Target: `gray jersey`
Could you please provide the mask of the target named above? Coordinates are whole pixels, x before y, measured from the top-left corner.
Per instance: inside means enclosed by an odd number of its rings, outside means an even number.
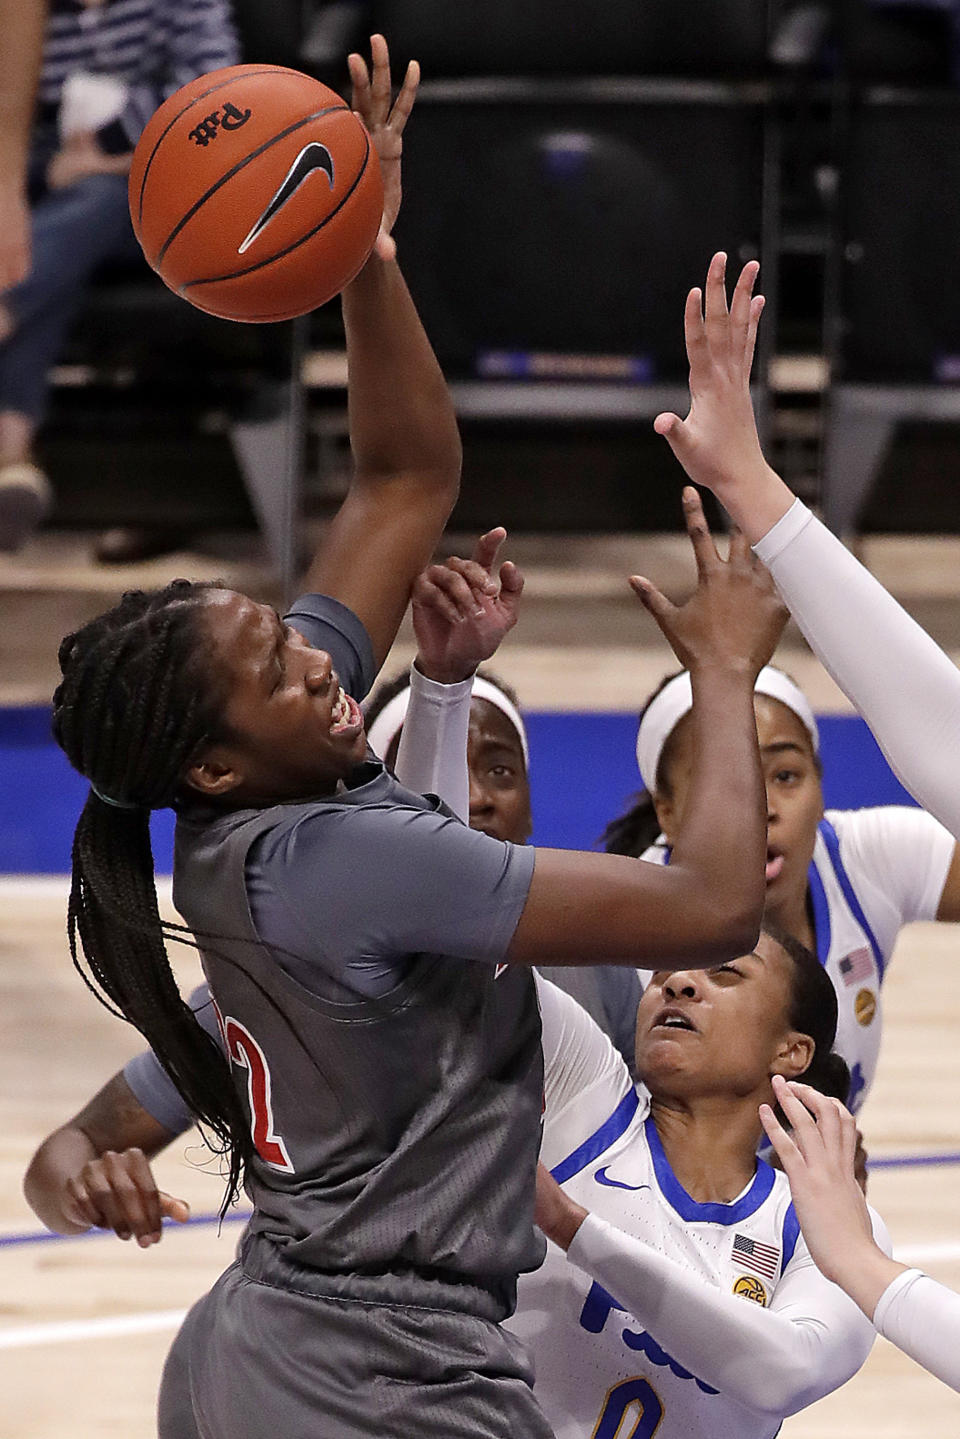
[[[532,973],[524,967],[500,968],[528,892],[534,854],[468,830],[433,798],[407,792],[378,763],[359,767],[345,791],[326,800],[218,815],[200,811],[178,817],[174,871],[175,903],[202,942],[202,956],[238,1088],[248,1108],[257,1151],[246,1182],[255,1206],[250,1232],[274,1253],[246,1261],[293,1288],[309,1270],[362,1276],[416,1274],[441,1285],[476,1286],[479,1308],[496,1318],[513,1307],[516,1273],[538,1266],[545,1246],[531,1225],[542,1094],[539,1015]],[[293,954],[286,925],[281,953],[252,916],[247,861],[256,852],[264,876],[301,927]],[[348,973],[356,959],[395,962],[400,979],[385,993],[367,995],[345,988],[335,1000],[325,989],[330,972]],[[322,983],[310,986],[311,963]]]

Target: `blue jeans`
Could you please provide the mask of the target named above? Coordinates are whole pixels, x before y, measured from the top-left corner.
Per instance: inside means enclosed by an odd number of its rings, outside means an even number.
[[[58,145],[52,127],[38,127],[31,153],[31,194],[37,197],[31,207],[32,231],[32,268],[25,280],[0,297],[12,316],[15,327],[10,337],[0,345],[0,409],[18,412],[39,423],[45,411],[48,369],[56,362],[93,272],[107,260],[134,260],[139,252],[129,219],[126,177],[113,175],[93,175],[60,190],[47,190],[43,179],[47,163]]]

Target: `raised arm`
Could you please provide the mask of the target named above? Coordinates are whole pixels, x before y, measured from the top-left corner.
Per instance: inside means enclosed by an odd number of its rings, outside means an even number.
[[[851,1298],[880,1333],[955,1390],[960,1390],[960,1296],[920,1272],[893,1260],[875,1241],[866,1204],[854,1177],[856,1121],[837,1101],[826,1098],[807,1086],[775,1077],[773,1081],[777,1099],[792,1128],[788,1135],[768,1105],[761,1106],[760,1119],[788,1177],[805,1242],[821,1272]]]
[[[754,560],[742,535],[732,538],[729,561],[719,559],[694,490],[684,491],[684,510],[698,566],[698,590],[684,606],[675,608],[647,581],[635,576],[631,583],[664,632],[693,681],[696,760],[670,866],[650,866],[622,856],[538,850],[529,896],[509,953],[512,961],[562,963],[643,962],[670,956],[671,962],[706,966],[751,950],[755,942],[763,910],[766,848],[766,802],[758,754],[752,694],[756,676],[775,648],[786,618],[766,572]]]
[[[701,312],[701,291],[691,290],[685,311],[685,331],[690,367],[691,408],[686,420],[664,413],[655,422],[693,482],[712,489],[770,570],[782,596],[815,653],[870,726],[895,773],[918,802],[960,839],[960,773],[942,759],[954,749],[960,727],[960,673],[939,647],[829,531],[795,497],[765,461],[760,448],[749,393],[749,370],[762,300],[751,295],[758,268],[752,261],[740,274],[728,315],[724,282],[725,256],[713,258],[707,278],[705,316]],[[708,344],[708,335],[726,330],[737,362],[718,363]]]
[[[334,596],[357,614],[369,632],[378,668],[395,637],[416,577],[432,557],[458,493],[461,458],[459,434],[447,387],[395,259],[382,258],[393,249],[389,236],[400,207],[400,159],[403,130],[414,102],[420,72],[412,63],[392,109],[389,58],[383,36],[372,37],[373,69],[370,79],[359,56],[350,56],[356,106],[366,123],[379,153],[385,188],[384,222],[377,250],[342,296],[347,344],[350,436],[355,468],[348,495],[326,531],[305,582],[305,588]]]
[[[494,655],[504,637],[516,623],[524,579],[512,562],[496,563],[507,531],[499,527],[480,537],[470,561],[455,557],[426,568],[416,580],[413,591],[413,622],[419,648],[412,668],[409,702],[396,761],[396,775],[405,786],[421,793],[435,793],[466,823],[469,817],[469,784],[467,749],[473,675],[480,664]]]
[[[26,190],[27,158],[47,10],[46,0],[0,0],[0,33],[4,37],[0,46],[0,214],[3,218],[0,228],[0,294],[24,278],[30,264],[30,225]]]

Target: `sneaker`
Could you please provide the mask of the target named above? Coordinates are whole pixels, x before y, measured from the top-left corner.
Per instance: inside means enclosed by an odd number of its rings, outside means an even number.
[[[0,552],[12,552],[20,548],[52,508],[53,494],[49,481],[41,469],[30,461],[17,461],[0,466]]]

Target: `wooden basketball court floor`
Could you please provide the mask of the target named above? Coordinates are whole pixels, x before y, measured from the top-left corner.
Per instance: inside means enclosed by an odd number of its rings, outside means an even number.
[[[47,1237],[21,1196],[22,1173],[40,1138],[69,1116],[140,1047],[139,1036],[100,1008],[71,968],[64,932],[65,879],[0,878],[0,1439],[148,1439],[155,1433],[154,1406],[162,1362],[182,1312],[229,1263],[242,1224],[214,1222],[223,1188],[195,1134],[176,1142],[156,1163],[160,1186],[190,1202],[196,1223],[167,1229],[161,1244],[144,1252],[105,1234],[66,1240]],[[871,1173],[870,1196],[891,1229],[898,1255],[960,1291],[960,934],[954,926],[915,925],[904,932],[885,985],[886,1031],[879,1077],[862,1119],[869,1151],[881,1164]],[[684,543],[672,539],[641,561],[605,553],[572,581],[537,552],[520,557],[532,574],[527,615],[496,664],[531,708],[569,708],[573,708],[631,709],[665,670],[665,658],[629,600],[610,601],[609,575],[637,567],[661,583],[676,576]],[[841,1391],[784,1424],[783,1439],[956,1439],[960,1434],[960,1399],[879,1339],[864,1370]],[[49,596],[46,636],[12,623],[13,665],[0,683],[0,702],[37,702],[51,692],[57,638],[82,610],[101,607],[98,596],[56,594],[67,581],[57,539],[49,566],[31,577],[24,565],[0,564],[0,580],[25,618],[35,619]],[[926,549],[919,567],[915,547],[878,552],[880,576],[902,595],[924,574],[922,619],[960,660],[960,609],[955,600],[960,551],[956,541]],[[837,690],[795,638],[780,661],[797,677],[820,712],[845,707]],[[175,959],[185,993],[199,972],[188,950]],[[410,659],[409,631],[395,658]]]

